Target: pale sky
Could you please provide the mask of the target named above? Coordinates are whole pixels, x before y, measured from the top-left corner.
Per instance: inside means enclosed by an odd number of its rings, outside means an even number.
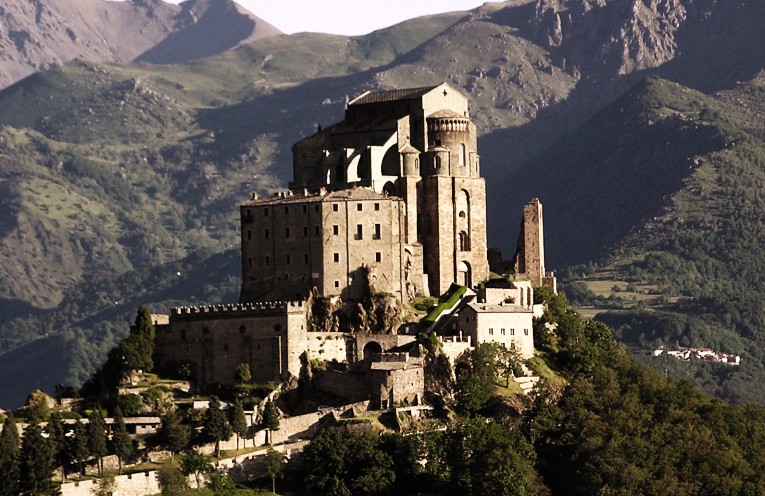
[[[425,15],[456,11],[467,11],[482,5],[486,0],[261,0],[234,0],[253,14],[288,34],[307,31],[345,35],[361,35],[396,24],[403,21]],[[168,0],[177,5],[182,0]]]

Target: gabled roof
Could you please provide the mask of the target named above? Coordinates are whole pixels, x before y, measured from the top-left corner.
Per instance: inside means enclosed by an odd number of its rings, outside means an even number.
[[[439,86],[433,86],[413,88],[376,91],[368,91],[348,103],[349,106],[376,103],[415,99],[421,97]]]

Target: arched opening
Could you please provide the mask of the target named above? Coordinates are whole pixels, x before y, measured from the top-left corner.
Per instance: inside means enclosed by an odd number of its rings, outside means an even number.
[[[457,271],[457,283],[468,287],[472,287],[472,278],[471,269],[470,265],[466,262],[463,261],[458,264]]]
[[[470,240],[468,235],[466,231],[461,231],[458,236],[458,241],[459,251],[470,251]]]
[[[388,196],[392,196],[395,195],[396,188],[393,182],[389,181],[388,180],[383,187],[383,193]]]
[[[370,360],[378,356],[382,353],[382,348],[380,344],[374,341],[370,341],[364,346],[363,351],[363,360]]]
[[[459,163],[459,166],[465,166],[466,164],[466,148],[465,144],[460,144],[458,163]]]
[[[382,175],[392,176],[401,177],[401,156],[395,145],[388,148],[383,158],[381,166],[381,171]]]

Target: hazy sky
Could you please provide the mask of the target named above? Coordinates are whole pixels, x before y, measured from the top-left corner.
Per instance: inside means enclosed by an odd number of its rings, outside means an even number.
[[[288,34],[306,31],[348,35],[359,35],[396,24],[402,21],[429,14],[470,10],[483,4],[487,0],[261,0],[234,0],[239,4],[260,18]],[[182,0],[168,0],[172,3],[179,4]]]

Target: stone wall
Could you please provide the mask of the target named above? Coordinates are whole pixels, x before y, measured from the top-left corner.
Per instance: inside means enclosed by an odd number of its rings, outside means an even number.
[[[161,490],[157,471],[148,471],[129,475],[115,476],[115,483],[116,491],[112,494],[119,494],[119,496],[141,496],[159,494]],[[93,496],[98,489],[98,480],[86,480],[86,481],[67,483],[61,485],[61,496]]]

